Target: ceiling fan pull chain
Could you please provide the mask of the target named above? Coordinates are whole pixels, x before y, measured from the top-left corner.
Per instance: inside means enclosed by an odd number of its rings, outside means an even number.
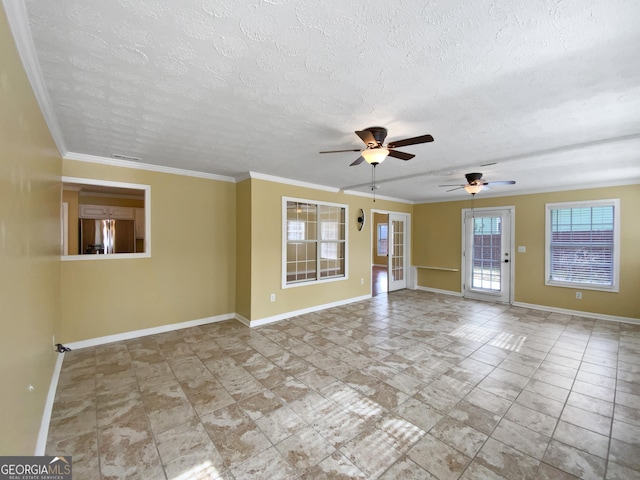
[[[471,193],[472,199],[471,214],[472,212],[472,221],[474,225],[474,232],[475,230],[475,199],[476,193]]]
[[[376,165],[372,165],[372,178],[371,189],[373,192],[373,201],[375,204],[375,169]]]

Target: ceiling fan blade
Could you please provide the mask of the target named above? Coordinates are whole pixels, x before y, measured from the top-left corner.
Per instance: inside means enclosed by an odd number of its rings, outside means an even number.
[[[391,142],[387,145],[390,148],[395,148],[405,146],[418,144],[432,142],[435,140],[431,135],[423,135],[421,136],[409,138],[402,140]]]
[[[415,156],[416,155],[407,153],[394,150],[389,150],[389,156],[397,158],[403,160],[409,160],[415,157]]]
[[[318,152],[321,154],[331,153],[350,152],[359,152],[362,150],[360,149],[347,149],[343,150],[339,150],[325,151]]]
[[[360,164],[365,160],[364,157],[361,156],[353,162],[350,166],[355,166]]]
[[[445,185],[438,185],[438,187],[457,187],[461,188],[465,186],[461,184],[447,184]]]
[[[492,181],[490,182],[484,184],[486,185],[501,185],[516,184],[516,181]]]
[[[355,132],[366,145],[373,144],[373,145],[377,145],[378,143],[370,130],[364,130],[362,131],[355,131]]]
[[[446,193],[460,189],[464,188],[464,186],[458,186],[458,187],[448,190],[444,193]]]

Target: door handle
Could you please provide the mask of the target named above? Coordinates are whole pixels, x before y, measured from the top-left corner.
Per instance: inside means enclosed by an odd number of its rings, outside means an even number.
[[[506,259],[505,258],[504,263],[509,263],[509,261],[510,260]]]

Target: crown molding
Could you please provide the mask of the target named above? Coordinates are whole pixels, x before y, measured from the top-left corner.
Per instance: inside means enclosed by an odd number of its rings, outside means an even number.
[[[84,154],[70,152],[63,156],[63,160],[71,160],[127,168],[194,177],[233,183],[237,183],[249,179],[257,179],[277,183],[294,186],[336,193],[342,192],[347,195],[359,196],[373,198],[372,194],[352,190],[342,191],[336,187],[332,187],[265,174],[250,171],[234,177],[225,176],[189,170],[137,162]],[[398,198],[376,195],[374,198],[408,204],[415,204],[415,202]]]
[[[40,66],[30,30],[27,11],[23,1],[19,0],[2,0],[7,18],[16,46],[19,56],[35,97],[54,142],[61,156],[64,157],[67,151],[57,119],[55,115],[45,86],[42,77]]]
[[[238,183],[247,180],[251,178],[251,172],[245,172],[243,173],[238,175],[234,177],[237,184]]]
[[[214,174],[170,167],[137,162],[124,160],[120,160],[104,157],[70,152],[63,156],[63,160],[71,160],[127,168],[156,172],[194,177],[233,183],[237,183],[234,177],[225,176]]]
[[[336,193],[340,192],[340,189],[336,187],[332,187],[300,181],[290,179],[286,178],[269,175],[256,172],[249,172],[250,178],[255,179],[263,180],[271,182],[301,187],[325,191]]]
[[[636,178],[632,178],[622,181],[615,181],[592,183],[586,188],[584,184],[580,185],[571,185],[560,187],[559,186],[524,189],[508,191],[504,191],[496,193],[480,193],[475,196],[476,200],[486,198],[494,198],[555,193],[568,191],[585,190],[592,190],[602,188],[622,187],[632,185],[640,185],[640,179]],[[447,198],[440,197],[436,199],[425,199],[413,201],[414,204],[426,204],[456,202],[467,202],[472,199],[471,195],[465,193],[465,197]]]
[[[250,172],[246,174],[236,177],[237,182],[248,178],[257,179],[283,184],[319,190],[326,191],[333,193],[342,193],[346,195],[359,196],[363,197],[374,198],[374,195],[369,193],[352,190],[343,190],[337,187],[333,187],[316,184],[279,177],[255,172]],[[407,204],[414,204],[417,203],[409,200],[385,196],[375,195],[375,199],[385,200]]]
[[[381,200],[385,200],[390,201],[412,205],[419,203],[414,201],[398,198],[381,195],[376,194],[376,195],[366,192],[362,192],[354,190],[344,190],[343,193],[349,195],[364,197]]]

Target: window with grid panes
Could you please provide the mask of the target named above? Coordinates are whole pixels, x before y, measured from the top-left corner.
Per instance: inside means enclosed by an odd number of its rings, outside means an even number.
[[[384,256],[388,255],[388,224],[382,223],[377,225],[378,234],[377,249],[377,256]]]
[[[600,290],[617,291],[618,287],[619,229],[619,201],[616,199],[586,202],[547,204],[546,217],[546,284],[551,285]]]
[[[283,255],[284,265],[283,287],[299,284],[346,277],[346,205],[318,203],[304,200],[283,198],[285,243]]]

